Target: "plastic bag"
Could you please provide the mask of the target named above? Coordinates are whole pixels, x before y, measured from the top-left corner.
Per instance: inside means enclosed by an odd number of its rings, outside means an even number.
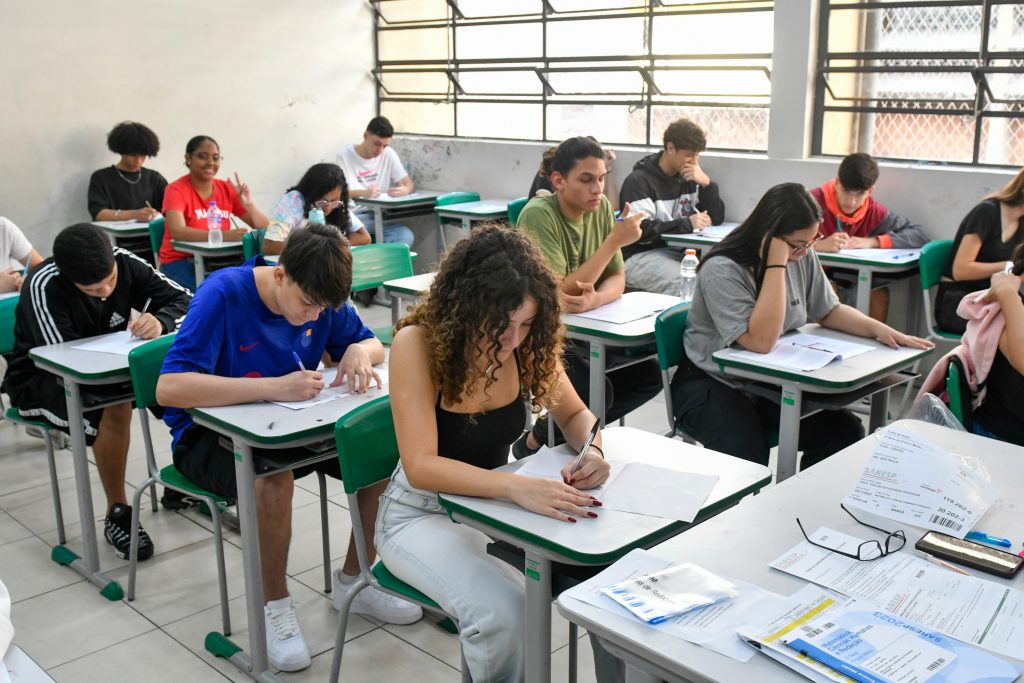
[[[945,427],[958,431],[966,432],[963,426],[943,401],[933,394],[925,393],[917,398],[906,417],[909,419],[918,420]]]

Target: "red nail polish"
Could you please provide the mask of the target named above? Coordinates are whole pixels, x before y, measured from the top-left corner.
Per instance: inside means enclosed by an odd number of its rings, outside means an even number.
[[[591,504],[591,505],[595,507],[599,507],[603,506],[603,504],[600,500],[596,499],[592,499]]]
[[[571,517],[569,517],[568,520],[569,522],[576,523],[577,521],[575,518]]]
[[[587,512],[587,513],[590,518],[594,518],[595,519],[598,517],[597,513],[590,511]]]

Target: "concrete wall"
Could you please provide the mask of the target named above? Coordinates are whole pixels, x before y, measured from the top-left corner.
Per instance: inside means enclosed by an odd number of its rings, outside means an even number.
[[[90,172],[118,160],[106,150],[105,133],[120,120],[133,119],[152,127],[161,139],[161,153],[147,163],[171,181],[184,174],[183,157],[186,140],[200,132],[218,139],[224,159],[221,178],[237,173],[252,187],[258,205],[266,211],[312,162],[332,160],[342,144],[358,141],[368,119],[375,114],[374,88],[368,74],[372,67],[372,19],[367,3],[352,0],[331,3],[314,0],[242,0],[154,2],[50,0],[5,0],[0,11],[0,43],[5,47],[0,66],[0,213],[18,223],[45,256],[55,235],[65,225],[87,219],[86,190]]]

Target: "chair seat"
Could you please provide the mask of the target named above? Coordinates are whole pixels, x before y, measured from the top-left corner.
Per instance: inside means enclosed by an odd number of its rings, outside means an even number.
[[[393,338],[393,327],[389,325],[384,327],[374,328],[372,331],[384,346],[390,346]]]
[[[377,562],[372,568],[372,572],[382,587],[411,599],[417,602],[440,609],[439,605],[427,596],[399,579],[392,574],[382,562]]]
[[[161,469],[160,473],[160,477],[163,483],[191,494],[210,497],[216,502],[221,503],[234,503],[233,499],[211,492],[195,484],[185,477],[176,469],[175,465],[171,464]]]
[[[12,407],[8,408],[5,414],[5,418],[10,421],[19,424],[38,427],[44,430],[57,430],[57,428],[44,420],[38,419],[27,418],[20,415],[16,407]]]
[[[940,338],[958,342],[962,340],[962,335],[945,331],[935,327],[932,330],[933,336]]]

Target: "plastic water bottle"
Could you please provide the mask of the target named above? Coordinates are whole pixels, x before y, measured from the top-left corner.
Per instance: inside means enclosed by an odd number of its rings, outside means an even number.
[[[697,276],[697,268],[699,264],[695,249],[687,249],[683,258],[680,264],[681,287],[680,296],[683,301],[691,301],[696,290]]]
[[[308,222],[311,223],[325,224],[325,216],[323,210],[318,208],[311,208],[308,213]]]
[[[217,246],[223,244],[222,221],[222,214],[215,201],[210,201],[207,213],[208,237],[209,246]]]

